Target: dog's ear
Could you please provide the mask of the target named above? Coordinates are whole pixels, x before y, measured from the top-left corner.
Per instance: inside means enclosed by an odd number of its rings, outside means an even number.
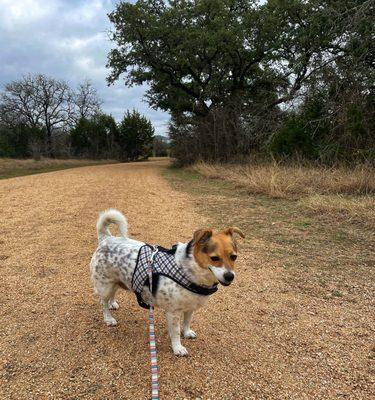
[[[193,236],[193,240],[194,244],[198,244],[202,245],[208,241],[211,237],[213,234],[213,230],[211,229],[200,229],[196,231],[195,231]]]
[[[228,235],[233,236],[234,232],[235,233],[239,234],[242,238],[246,238],[245,237],[244,233],[238,228],[236,227],[230,227],[226,229],[225,228],[224,233]]]

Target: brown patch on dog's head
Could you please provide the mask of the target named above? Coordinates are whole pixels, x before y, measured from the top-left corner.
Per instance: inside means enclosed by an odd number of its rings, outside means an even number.
[[[244,239],[244,233],[239,228],[231,227],[217,233],[216,233],[211,229],[200,229],[195,232],[193,238],[193,251],[194,257],[200,267],[205,268],[212,266],[220,267],[224,266],[230,269],[234,268],[237,257],[237,245],[233,235],[235,233],[239,234]]]

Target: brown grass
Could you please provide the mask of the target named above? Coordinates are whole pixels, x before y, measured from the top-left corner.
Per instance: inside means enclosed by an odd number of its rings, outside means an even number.
[[[351,169],[347,168],[332,168],[297,166],[286,166],[275,163],[269,164],[224,165],[220,164],[211,164],[200,162],[192,166],[192,169],[209,178],[225,180],[235,184],[239,188],[245,188],[249,193],[256,194],[264,194],[274,198],[291,198],[296,199],[310,195],[314,195],[318,194],[325,195],[339,194],[352,195],[375,194],[375,172],[373,168],[365,166],[360,166]]]
[[[109,164],[117,162],[113,160],[99,160],[77,159],[55,159],[43,158],[37,161],[33,159],[22,159],[0,158],[0,179],[9,178],[13,177],[53,171],[70,168],[102,164]]]
[[[375,169],[363,165],[352,169],[346,168],[332,168],[280,165],[276,163],[268,164],[226,165],[201,163],[193,165],[192,170],[207,178],[217,180],[226,181],[235,188],[241,189],[251,195],[265,195],[271,198],[290,200],[298,200],[298,206],[310,213],[340,220],[347,217],[354,222],[358,222],[375,227],[375,176]]]
[[[373,340],[374,326],[374,236],[372,227],[367,223],[374,215],[374,199],[368,195],[358,196],[343,194],[319,194],[317,189],[277,198],[264,191],[259,194],[249,195],[250,190],[236,189],[237,181],[232,179],[242,167],[227,166],[210,172],[222,179],[210,179],[186,169],[170,169],[166,174],[175,188],[190,194],[202,215],[209,218],[210,225],[219,228],[232,225],[240,227],[247,237],[239,243],[238,292],[235,286],[230,288],[231,298],[229,309],[233,321],[229,328],[237,345],[246,342],[247,347],[244,351],[244,364],[239,363],[234,370],[245,364],[249,366],[246,393],[238,390],[236,394],[217,397],[224,399],[342,399],[361,400],[375,397],[373,379],[375,352]],[[237,307],[233,309],[233,300],[237,298]],[[263,168],[264,179],[270,178]],[[320,187],[314,182],[310,183],[315,189]],[[234,365],[228,363],[227,371]],[[211,397],[205,393],[204,399]],[[292,169],[291,174],[298,175]]]
[[[299,202],[300,205],[316,214],[323,214],[335,217],[342,216],[346,218],[350,218],[353,222],[358,221],[364,222],[374,227],[375,227],[375,198],[372,196],[350,197],[346,197],[342,195],[324,195],[317,194],[302,198]]]

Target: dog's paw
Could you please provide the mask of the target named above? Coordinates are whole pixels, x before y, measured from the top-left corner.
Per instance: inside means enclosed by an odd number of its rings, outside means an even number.
[[[198,336],[197,335],[194,331],[190,329],[191,330],[184,331],[183,334],[184,338],[189,339],[194,339]]]
[[[114,301],[109,305],[109,309],[111,310],[115,310],[119,309],[119,304],[115,301]]]
[[[174,354],[180,357],[189,355],[187,350],[184,346],[180,345],[179,346],[175,346],[173,349]]]
[[[105,322],[107,326],[116,326],[117,324],[117,322],[115,318],[111,317],[106,319],[105,318]]]

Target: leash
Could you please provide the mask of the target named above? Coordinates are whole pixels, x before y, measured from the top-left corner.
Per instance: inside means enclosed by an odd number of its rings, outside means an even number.
[[[151,300],[149,308],[149,344],[151,367],[151,400],[159,400],[159,392],[158,371],[157,354],[155,336],[154,311],[154,307]],[[158,249],[154,246],[154,250],[149,261],[148,266],[148,272],[151,298],[152,300],[152,269],[154,261],[154,258],[158,251]]]

